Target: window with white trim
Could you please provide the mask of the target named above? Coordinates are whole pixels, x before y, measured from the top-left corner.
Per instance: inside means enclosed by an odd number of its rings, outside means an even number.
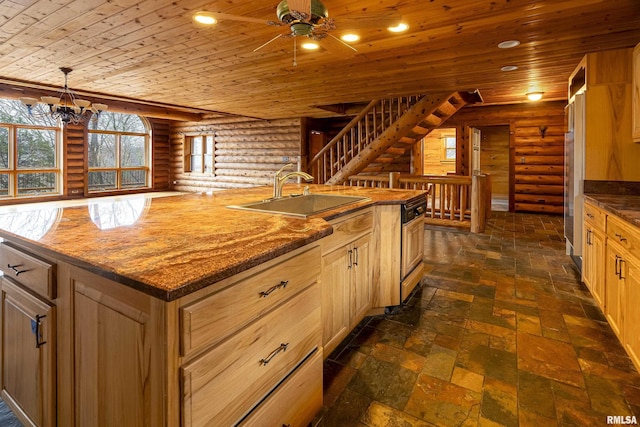
[[[61,173],[61,129],[58,123],[43,110],[41,105],[33,106],[34,113],[30,116],[24,105],[18,100],[0,99],[0,199],[58,195],[62,194]]]
[[[137,115],[109,112],[102,112],[96,120],[92,119],[89,124],[88,147],[88,186],[89,192],[111,191],[147,188],[151,187],[150,166],[150,130],[144,119]]]

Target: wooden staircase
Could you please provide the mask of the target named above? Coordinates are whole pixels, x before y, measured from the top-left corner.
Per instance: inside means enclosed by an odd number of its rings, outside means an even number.
[[[483,101],[476,90],[475,92],[454,92],[374,100],[328,143],[310,162],[311,172],[319,183],[334,184],[343,184],[349,176],[361,173],[371,174],[384,173],[397,170],[398,163],[407,163],[407,157],[411,151],[412,146],[433,130],[439,127],[450,117],[465,105]]]

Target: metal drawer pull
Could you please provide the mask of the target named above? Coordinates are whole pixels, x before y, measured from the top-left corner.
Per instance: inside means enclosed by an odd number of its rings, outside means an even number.
[[[615,233],[615,235],[619,240],[620,242],[624,241],[628,240],[621,235],[622,234],[616,233]]]
[[[356,247],[354,248],[355,258],[354,265],[357,266],[358,264],[358,248]]]
[[[259,293],[260,297],[266,297],[268,296],[276,290],[280,288],[286,288],[287,284],[288,284],[288,280],[286,281],[281,281],[279,284],[272,287],[265,291],[262,291]]]
[[[589,213],[585,214],[587,215],[587,217],[591,218],[589,219],[594,219],[594,215],[593,215]]]
[[[348,265],[348,269],[351,269],[353,266],[353,250],[349,249],[351,250],[348,250],[349,261]]]
[[[268,364],[276,355],[282,351],[286,351],[287,347],[288,347],[289,343],[281,343],[280,346],[270,353],[266,358],[260,359],[260,364],[264,366]]]
[[[35,320],[31,320],[31,328],[33,333],[34,333],[36,341],[36,348],[40,348],[40,347],[48,342],[45,341],[41,342],[40,340],[41,336],[41,332],[40,330],[41,324],[40,320],[46,317],[46,315],[36,315]]]
[[[7,267],[15,272],[16,277],[17,276],[22,273],[29,271],[28,269],[22,270],[18,270],[18,266],[19,267],[23,266],[21,264],[13,265],[7,264]]]

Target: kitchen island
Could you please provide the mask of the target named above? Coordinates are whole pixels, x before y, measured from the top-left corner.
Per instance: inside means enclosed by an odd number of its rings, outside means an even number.
[[[310,186],[312,193],[360,194],[368,199],[305,218],[228,209],[228,207],[271,197],[271,190],[265,187],[210,193],[145,195],[85,200],[66,204],[46,203],[21,207],[0,215],[2,270],[3,363],[2,396],[20,417],[37,425],[139,425],[160,426],[233,425],[240,421],[246,425],[263,425],[288,420],[293,425],[305,425],[322,404],[323,327],[345,314],[324,308],[326,301],[333,302],[323,285],[344,280],[349,282],[348,304],[361,302],[360,312],[349,315],[349,325],[386,301],[387,267],[394,270],[401,240],[386,242],[401,231],[390,218],[400,213],[399,205],[425,196],[423,192],[322,186]],[[349,275],[322,272],[326,254],[333,256],[344,249],[349,255]],[[22,374],[37,368],[39,375],[36,384],[25,384]],[[7,367],[31,359],[35,365],[8,372]],[[283,193],[302,192],[302,186],[286,185]],[[358,288],[363,282],[373,286],[364,293]],[[5,351],[10,345],[19,351]]]

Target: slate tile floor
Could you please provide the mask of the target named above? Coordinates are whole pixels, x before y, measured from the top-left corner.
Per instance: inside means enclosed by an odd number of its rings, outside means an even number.
[[[398,314],[366,318],[325,363],[325,406],[319,425],[323,427],[458,426],[607,426],[607,416],[635,415],[640,422],[640,377],[586,288],[580,282],[579,273],[565,252],[562,217],[555,216],[494,212],[484,234],[426,229],[425,258],[427,269],[422,285]]]

